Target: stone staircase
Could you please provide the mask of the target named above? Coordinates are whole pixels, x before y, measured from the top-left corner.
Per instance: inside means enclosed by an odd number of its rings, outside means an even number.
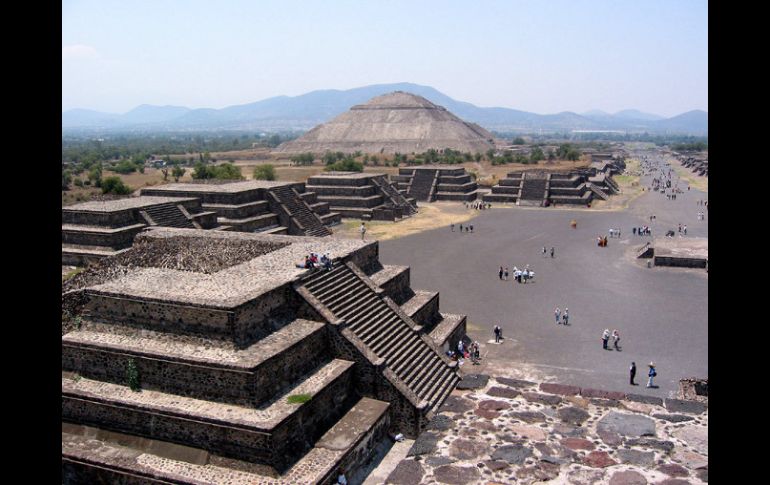
[[[140,212],[149,217],[149,221],[150,225],[154,225],[166,227],[185,228],[196,228],[192,221],[188,219],[179,207],[172,204],[162,205],[147,208]]]
[[[441,404],[459,380],[455,369],[430,339],[421,333],[421,329],[390,300],[379,295],[381,291],[354,264],[337,262],[331,271],[319,271],[301,280],[303,288],[335,317],[344,321],[347,327],[376,355],[385,360],[385,366],[412,391],[425,406],[425,412],[429,412]]]
[[[609,197],[609,195],[597,186],[591,182],[587,182],[587,187],[596,195],[601,199],[606,201]]]
[[[539,205],[545,199],[548,180],[547,178],[538,178],[532,177],[528,173],[522,181],[520,197],[519,201],[528,201],[537,202]]]
[[[408,191],[408,195],[418,201],[422,201],[433,202],[432,193],[437,171],[427,170],[415,170]]]
[[[304,235],[320,237],[331,235],[333,233],[323,223],[323,222],[310,208],[299,195],[291,186],[280,186],[269,190],[283,206],[287,208],[289,214],[301,227],[304,231]]]
[[[410,216],[416,214],[417,210],[416,206],[411,203],[383,177],[373,177],[372,180],[373,184],[379,187],[388,197],[394,206],[404,208],[404,214]]]

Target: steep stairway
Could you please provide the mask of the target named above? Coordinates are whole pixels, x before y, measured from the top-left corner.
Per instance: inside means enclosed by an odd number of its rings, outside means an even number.
[[[441,404],[459,380],[455,369],[445,360],[438,349],[428,344],[430,338],[422,334],[406,320],[406,316],[398,312],[379,295],[371,281],[364,281],[365,276],[351,263],[336,262],[331,271],[319,271],[302,279],[302,286],[334,316],[345,320],[349,329],[375,354],[385,360],[385,365],[422,400],[426,402],[428,411]]]
[[[320,237],[331,235],[333,233],[323,223],[323,222],[309,207],[294,189],[290,186],[281,186],[269,190],[289,211],[292,218],[299,222],[304,230],[304,235]]]
[[[385,193],[393,204],[397,207],[400,207],[404,209],[404,214],[410,216],[417,213],[416,207],[411,203],[397,190],[383,177],[373,177],[372,181],[375,186],[379,187],[381,191]]]
[[[169,204],[167,205],[161,205],[147,208],[142,211],[140,211],[149,216],[154,225],[166,227],[187,228],[196,228],[192,221],[187,218],[177,205]]]
[[[426,201],[431,202],[431,192],[437,171],[429,170],[415,170],[412,179],[411,184],[409,187],[408,195],[418,201]]]

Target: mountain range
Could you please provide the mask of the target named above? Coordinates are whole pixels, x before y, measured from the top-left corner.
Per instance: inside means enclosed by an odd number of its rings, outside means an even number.
[[[193,109],[176,106],[141,105],[124,114],[105,113],[91,110],[72,109],[62,113],[62,131],[87,129],[105,131],[180,131],[247,130],[271,131],[288,130],[307,130],[344,112],[354,105],[364,103],[373,97],[395,91],[406,91],[426,98],[430,101],[447,109],[465,121],[477,123],[487,129],[504,132],[516,131],[520,132],[588,130],[614,130],[636,132],[708,135],[708,112],[695,110],[669,118],[630,109],[611,114],[596,110],[579,114],[571,112],[544,115],[507,108],[493,107],[479,107],[469,103],[455,100],[431,87],[408,83],[393,83],[366,86],[347,90],[320,90],[293,97],[278,96],[247,104],[231,106],[220,109]]]

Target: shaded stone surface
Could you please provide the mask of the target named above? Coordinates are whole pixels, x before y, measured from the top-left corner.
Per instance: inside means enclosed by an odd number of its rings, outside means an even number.
[[[690,482],[686,480],[677,478],[670,478],[656,483],[656,485],[690,485]]]
[[[550,383],[541,383],[539,387],[541,391],[547,392],[553,394],[558,394],[567,396],[570,395],[576,395],[580,394],[580,387],[571,385],[560,384]]]
[[[634,394],[626,394],[626,400],[643,403],[656,405],[661,406],[663,405],[663,399],[658,397],[642,395]]]
[[[440,431],[449,429],[453,427],[454,423],[453,419],[445,415],[437,415],[431,420],[426,428],[428,430],[438,430]]]
[[[453,463],[457,460],[444,456],[430,456],[425,459],[426,464],[434,467]]]
[[[470,410],[474,408],[474,404],[463,397],[449,395],[440,409],[441,412],[447,411],[445,412],[462,413]]]
[[[550,405],[557,405],[562,402],[562,398],[558,396],[538,393],[523,393],[523,395],[528,401],[533,402]]]
[[[515,464],[519,465],[523,464],[526,458],[533,455],[531,449],[520,444],[513,444],[511,445],[506,445],[498,448],[492,456],[492,460],[503,460],[511,464]]]
[[[488,445],[484,442],[467,440],[468,439],[459,438],[453,442],[449,447],[449,454],[450,456],[459,460],[467,460],[476,458],[486,454]]]
[[[558,423],[553,426],[553,432],[565,436],[572,436],[576,437],[585,435],[585,429],[576,427],[561,423]]]
[[[609,481],[609,485],[646,485],[647,481],[644,476],[637,472],[632,470],[628,470],[614,473]]]
[[[675,477],[684,477],[689,475],[689,471],[680,465],[674,464],[665,464],[658,467],[657,466],[657,470],[670,476]]]
[[[454,485],[462,485],[477,480],[480,476],[480,472],[477,467],[462,467],[451,465],[445,465],[439,467],[434,470],[434,479],[440,483],[444,483]],[[413,481],[412,483],[417,483]]]
[[[407,456],[415,456],[427,454],[434,452],[439,438],[438,434],[431,432],[423,432],[417,438],[407,454]]]
[[[602,470],[580,468],[580,469],[571,470],[567,475],[568,481],[571,485],[593,485],[601,482],[606,472]]]
[[[685,427],[672,432],[673,436],[687,443],[689,447],[702,454],[708,455],[708,429],[704,427]]]
[[[561,420],[566,423],[576,425],[580,425],[584,422],[590,417],[589,413],[582,409],[575,407],[566,407],[558,410],[558,415]]]
[[[631,464],[642,466],[653,466],[655,459],[655,453],[651,451],[630,450],[622,449],[618,449],[616,453],[621,462]]]
[[[597,430],[616,433],[625,436],[654,436],[656,428],[653,420],[644,416],[618,413],[613,411],[602,418],[597,424]]]
[[[590,399],[590,403],[596,406],[611,407],[620,407],[620,401],[612,399],[607,399],[593,398]]]
[[[512,418],[523,421],[529,423],[541,422],[545,422],[546,418],[544,414],[539,412],[533,411],[524,411],[520,412],[510,412],[508,415]]]
[[[457,384],[456,389],[466,390],[469,389],[477,389],[484,388],[487,384],[489,379],[489,375],[477,374],[471,374],[463,377],[461,381]]]
[[[696,414],[700,414],[706,411],[707,407],[705,404],[697,401],[688,401],[668,398],[664,400],[666,409],[672,412],[680,412]]]
[[[683,415],[677,414],[653,414],[652,417],[665,420],[671,422],[676,422],[674,423],[689,421],[694,420],[694,418],[690,416]]]
[[[654,405],[637,402],[629,401],[622,401],[621,407],[629,410],[635,412],[650,415],[654,412],[660,411],[659,407]]]
[[[506,468],[510,465],[507,462],[503,461],[492,460],[488,460],[483,463],[491,470],[494,471],[498,471]]]
[[[643,447],[647,447],[657,449],[662,451],[666,453],[670,453],[674,448],[674,443],[670,441],[666,441],[643,437],[644,438],[639,438],[631,439],[626,441],[626,445],[630,446]]]
[[[625,393],[613,391],[609,391],[593,389],[589,388],[581,388],[581,396],[588,398],[599,398],[615,400],[621,400],[625,399]]]
[[[399,485],[411,485],[421,481],[424,474],[424,470],[421,464],[413,460],[402,460],[390,474],[385,483]]]
[[[498,377],[494,379],[499,383],[508,386],[519,388],[524,388],[531,387],[536,385],[536,383],[524,380],[515,379],[503,377]]]
[[[606,444],[610,446],[616,447],[623,443],[623,438],[618,434],[612,431],[607,430],[603,429],[597,429],[597,434],[602,441]]]
[[[486,400],[479,403],[475,413],[480,416],[484,417],[488,419],[493,419],[499,416],[501,411],[510,408],[510,406],[507,402],[495,400]]]
[[[599,451],[591,451],[587,456],[583,458],[583,463],[589,466],[596,468],[602,468],[610,466],[617,464],[609,455],[607,452]]]
[[[501,397],[506,398],[513,399],[520,395],[520,391],[519,391],[505,387],[498,387],[497,386],[490,388],[487,392],[488,395],[496,397]]]
[[[542,481],[548,481],[558,477],[560,470],[560,465],[541,461],[534,465],[521,468],[516,472],[516,476],[521,479],[531,478]]]
[[[588,440],[579,438],[565,438],[559,441],[564,446],[573,450],[593,450],[595,447],[594,443]]]
[[[708,469],[704,469],[702,470],[697,470],[695,473],[697,478],[706,483],[708,483]]]

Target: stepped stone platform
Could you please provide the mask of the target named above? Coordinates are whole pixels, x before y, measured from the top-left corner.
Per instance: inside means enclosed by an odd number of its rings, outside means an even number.
[[[442,348],[465,336],[465,315],[440,314],[438,293],[410,288],[408,267],[383,267],[378,260],[378,242],[159,227],[144,231],[122,255],[106,259],[65,282],[62,297],[62,483],[140,482],[179,483],[330,483],[341,466],[349,475],[365,465],[387,433],[416,437],[427,425],[460,380],[456,363],[447,359]],[[310,251],[331,254],[332,270],[312,270],[296,267]]]
[[[465,390],[456,389],[403,459],[393,468],[385,482],[390,484],[447,483],[453,484],[512,483],[522,484],[561,483],[575,485],[610,484],[708,484],[708,406],[702,402],[673,399],[648,398],[631,393],[613,392],[547,383],[538,383],[500,377],[467,375],[462,379],[470,384]]]
[[[395,184],[390,182],[386,174],[380,174],[349,172],[326,172],[322,174],[310,177],[307,182],[306,189],[317,194],[318,200],[329,205],[330,209],[344,217],[357,218],[368,220],[383,220],[396,221],[415,214],[418,210],[414,199],[405,197]]]
[[[130,246],[136,234],[148,227],[160,226],[171,227],[206,229],[217,228],[215,213],[205,210],[198,199],[189,197],[143,196],[107,201],[95,201],[82,203],[62,208],[62,264],[82,266],[105,257],[116,255]]]
[[[553,173],[538,171],[511,172],[496,185],[492,187],[491,193],[484,194],[482,198],[484,202],[515,203],[519,205],[546,206],[558,204],[570,204],[585,205],[589,204],[595,199],[607,200],[609,196],[619,192],[619,187],[610,174],[616,170],[616,165],[606,162],[602,162],[592,169],[572,171],[564,173]],[[600,164],[603,170],[597,169]]]
[[[439,200],[458,201],[472,201],[477,199],[481,193],[476,182],[472,181],[471,177],[463,168],[450,165],[425,165],[413,167],[400,168],[398,175],[392,177],[393,181],[398,184],[398,188],[412,198],[418,201],[431,202]]]
[[[652,246],[652,252],[653,264],[656,266],[668,266],[702,268],[706,268],[708,260],[708,238],[678,237],[670,238],[660,237],[654,239]]]
[[[306,191],[305,184],[297,182],[254,181],[203,183],[177,183],[141,189],[143,195],[167,195],[193,197],[200,199],[204,208],[216,212],[220,224],[233,231],[248,232],[258,232],[271,231],[271,233],[295,235],[324,236],[332,234],[328,227],[340,223],[340,214],[330,212],[328,204],[317,200],[315,193]]]

